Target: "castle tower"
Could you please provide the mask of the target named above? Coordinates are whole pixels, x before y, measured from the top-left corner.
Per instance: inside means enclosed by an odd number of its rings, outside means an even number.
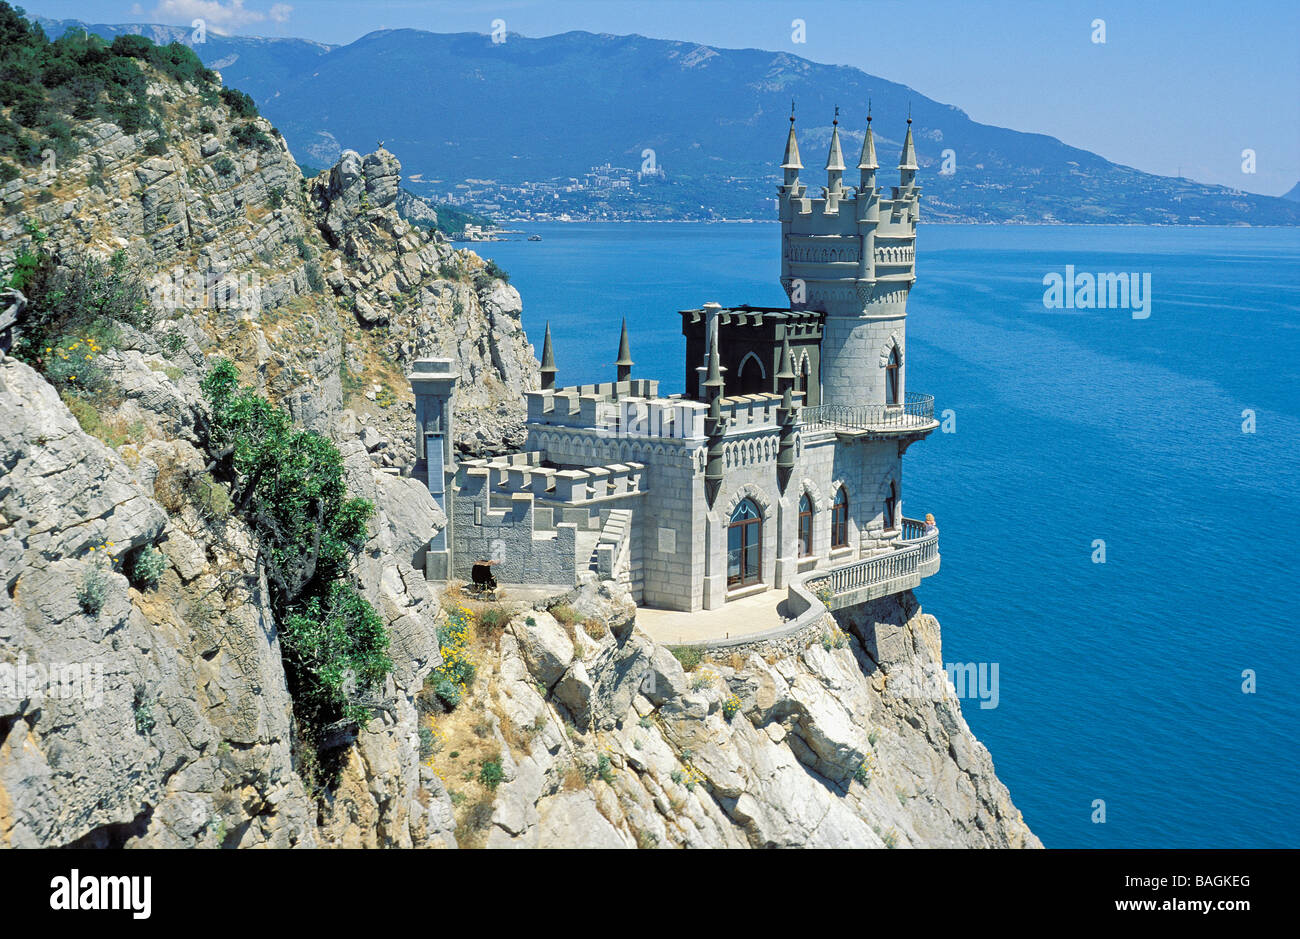
[[[806,198],[798,177],[799,161],[792,122],[783,163],[785,182],[779,189],[779,213],[782,229],[782,283],[794,310],[815,310],[826,314],[821,345],[821,404],[899,406],[904,400],[906,300],[915,278],[914,258],[920,189],[915,183],[917,168],[910,118],[900,162],[900,183],[886,197],[877,184],[877,157],[870,115],[859,164],[860,184],[855,190],[842,188],[843,164],[837,120],[833,122],[827,165],[828,182],[820,198]]]
[[[408,377],[415,397],[416,415],[416,461],[412,476],[425,480],[434,499],[449,522],[430,542],[426,556],[426,578],[445,581],[452,571],[449,534],[451,511],[446,480],[455,473],[453,450],[453,407],[452,396],[457,378],[450,358],[422,358],[415,361],[412,372]]]

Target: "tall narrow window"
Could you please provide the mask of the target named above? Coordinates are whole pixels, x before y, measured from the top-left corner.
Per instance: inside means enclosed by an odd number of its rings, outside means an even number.
[[[737,588],[760,582],[761,577],[761,560],[762,518],[756,504],[747,497],[736,508],[732,514],[728,528],[728,551],[727,588]]]
[[[831,524],[831,547],[834,549],[848,547],[848,531],[849,505],[846,489],[842,486],[837,490],[833,505]]]
[[[806,493],[800,498],[798,521],[799,557],[811,556],[813,552],[813,508],[810,496]]]
[[[900,402],[899,387],[900,378],[901,356],[898,348],[895,344],[890,354],[886,369],[886,405],[895,405]]]
[[[898,490],[897,483],[891,480],[889,494],[885,500],[884,511],[884,528],[891,529],[895,527],[897,522]]]

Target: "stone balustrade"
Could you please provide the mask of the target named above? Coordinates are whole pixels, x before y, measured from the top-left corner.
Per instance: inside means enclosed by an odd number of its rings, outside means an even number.
[[[835,610],[918,587],[922,579],[937,572],[940,564],[937,530],[928,535],[924,534],[924,523],[913,519],[904,519],[903,537],[893,549],[828,570],[812,572],[802,579],[804,588],[819,596],[830,610]]]

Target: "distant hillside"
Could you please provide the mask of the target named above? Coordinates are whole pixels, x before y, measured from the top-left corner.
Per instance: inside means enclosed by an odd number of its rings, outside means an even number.
[[[1282,199],[1298,202],[1300,202],[1300,182],[1299,182],[1286,193],[1281,196]]]
[[[818,186],[835,105],[841,105],[846,161],[854,167],[868,99],[873,100],[879,157],[887,165],[896,159],[911,106],[928,218],[997,222],[1117,222],[1159,224],[1300,224],[1300,205],[1288,200],[1143,173],[1048,137],[980,124],[956,108],[855,68],[814,63],[790,54],[756,50],[722,50],[690,43],[576,32],[538,39],[512,35],[501,45],[480,34],[439,34],[406,29],[374,32],[342,47],[295,40],[209,36],[195,51],[228,82],[249,92],[302,159],[317,165],[332,162],[341,147],[367,149],[381,139],[404,154],[411,187],[436,199],[465,179],[491,180],[498,185],[576,176],[602,163],[639,170],[647,149],[667,174],[662,183],[634,188],[648,217],[769,217],[791,98],[798,102],[800,144],[809,185]],[[85,26],[106,36],[139,30],[162,42],[189,36],[178,27]],[[939,172],[947,149],[956,160],[955,174]],[[43,21],[51,35],[81,23]]]

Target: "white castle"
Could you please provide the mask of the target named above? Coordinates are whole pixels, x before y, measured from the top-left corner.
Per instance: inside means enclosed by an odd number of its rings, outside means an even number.
[[[549,325],[543,349],[540,390],[527,392],[527,438],[522,452],[453,464],[449,445],[455,380],[449,359],[420,359],[410,377],[416,398],[417,472],[446,511],[449,525],[429,544],[425,569],[429,579],[468,579],[475,562],[496,560],[495,575],[504,584],[572,586],[585,569],[627,583],[640,606],[683,611],[709,610],[771,588],[790,591],[792,617],[817,602],[836,608],[909,589],[938,569],[937,531],[902,515],[902,457],[908,447],[937,428],[931,396],[907,391],[906,304],[915,276],[915,240],[920,192],[910,117],[899,166],[899,185],[882,191],[869,115],[855,187],[846,186],[837,118],[831,136],[824,187],[816,198],[806,192],[792,114],[779,187],[782,283],[791,303],[783,308],[705,306],[681,312],[686,345],[686,394],[661,396],[656,379],[634,379],[625,322],[613,382],[558,388]]]

